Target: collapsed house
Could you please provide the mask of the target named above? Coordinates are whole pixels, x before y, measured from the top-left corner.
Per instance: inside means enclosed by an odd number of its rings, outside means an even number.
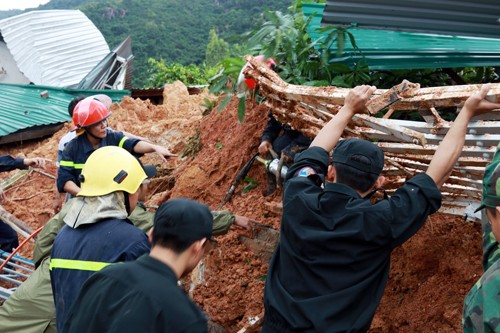
[[[102,34],[92,22],[79,10],[49,10],[47,11],[33,11],[5,19],[0,20],[0,110],[0,144],[36,138],[51,134],[61,127],[64,122],[70,120],[67,110],[68,103],[76,96],[86,96],[98,93],[106,93],[115,101],[120,101],[123,96],[130,94],[131,82],[131,66],[133,57],[130,37],[111,51]]]

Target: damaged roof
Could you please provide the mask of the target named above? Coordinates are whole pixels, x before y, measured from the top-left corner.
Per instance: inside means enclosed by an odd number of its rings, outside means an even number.
[[[361,50],[363,54],[356,52],[350,43],[346,42],[345,50],[340,57],[332,57],[331,62],[351,65],[364,59],[371,70],[415,69],[493,66],[500,66],[500,39],[494,38],[473,37],[464,35],[454,35],[434,34],[418,32],[403,32],[398,28],[385,26],[385,30],[381,30],[381,26],[376,29],[363,29],[352,24],[348,31],[354,35],[356,44]],[[303,12],[307,17],[314,16],[307,30],[313,41],[321,38],[325,38],[327,33],[320,33],[316,29],[328,25],[345,25],[346,22],[336,21],[332,19],[336,13],[325,13],[325,4],[303,3]],[[375,18],[381,18],[377,15],[402,15],[398,12],[386,8],[392,2],[388,1],[384,11],[374,11],[371,5],[364,6],[366,1],[357,0],[355,1],[329,1],[327,5],[334,4],[349,6],[356,9],[359,19],[364,19],[368,16]],[[425,1],[429,6],[447,8],[442,0],[432,3]],[[380,20],[374,19],[369,27],[383,25]],[[337,45],[333,44],[330,49],[332,55],[336,54]],[[425,27],[427,22],[422,19],[419,21],[415,18],[420,26]],[[479,1],[477,5],[483,9],[484,1]],[[476,5],[476,1],[470,4]],[[355,23],[356,20],[348,22]]]
[[[104,37],[94,24],[80,10],[48,10],[46,11],[33,11],[5,19],[0,20],[0,39],[4,40],[7,47],[14,59],[21,73],[31,82],[38,85],[46,85],[58,87],[67,87],[77,85],[110,51]],[[0,75],[0,83],[3,79]]]
[[[0,144],[5,143],[26,140],[44,136],[52,133],[61,127],[63,123],[71,120],[68,113],[67,108],[69,103],[74,97],[81,96],[88,96],[96,94],[106,94],[115,102],[119,102],[125,96],[131,93],[126,90],[81,90],[44,86],[26,85],[0,84],[0,126]]]

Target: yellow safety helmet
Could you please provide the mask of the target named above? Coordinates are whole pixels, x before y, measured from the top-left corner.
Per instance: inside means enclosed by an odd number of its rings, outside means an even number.
[[[123,191],[132,194],[136,192],[142,183],[147,177],[146,173],[136,158],[124,149],[116,146],[106,146],[98,149],[91,154],[87,160],[83,168],[80,176],[81,190],[77,196],[84,196],[88,197],[105,195],[117,191]]]

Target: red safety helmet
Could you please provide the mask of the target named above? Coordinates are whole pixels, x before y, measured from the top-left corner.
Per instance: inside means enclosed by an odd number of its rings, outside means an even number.
[[[108,118],[111,114],[108,108],[101,102],[92,96],[86,98],[81,101],[76,105],[74,110],[72,119],[75,126],[74,130],[87,127],[98,123]]]
[[[247,86],[251,91],[255,88],[256,84],[255,80],[252,78],[244,78],[244,81]],[[265,62],[267,67],[272,70],[274,70],[276,66],[276,61],[272,58],[268,58]],[[264,62],[265,56],[263,55],[259,55],[255,57],[255,61],[256,60],[260,62]],[[243,68],[243,69],[249,66],[251,67],[250,63],[247,63]]]

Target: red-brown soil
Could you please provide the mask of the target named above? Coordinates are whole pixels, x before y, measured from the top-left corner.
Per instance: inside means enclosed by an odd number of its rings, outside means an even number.
[[[142,160],[163,166],[166,174],[152,182],[152,204],[156,203],[162,192],[171,189],[173,197],[186,197],[200,200],[215,210],[240,169],[256,151],[266,119],[267,109],[248,102],[244,123],[237,121],[237,101],[233,100],[223,111],[212,110],[208,115],[202,117],[204,94],[190,97],[181,85],[167,87],[166,105],[156,106],[148,102],[127,98],[112,107],[111,127],[142,136],[168,147],[180,155],[189,144],[188,140],[200,130],[201,150],[193,157],[187,157],[163,164],[156,155],[148,155]],[[370,332],[438,332],[449,333],[461,331],[461,317],[462,303],[466,293],[481,274],[481,238],[479,225],[465,222],[460,218],[436,214],[431,216],[422,230],[408,242],[394,251],[390,279]],[[263,316],[263,293],[267,264],[239,242],[238,236],[247,232],[234,227],[227,234],[218,238],[219,244],[205,260],[206,269],[203,282],[193,290],[193,298],[207,313],[213,321],[220,324],[229,332],[235,332],[248,325],[251,318]],[[45,223],[53,215],[52,210],[54,180],[38,173],[34,173],[6,193],[10,200],[3,207],[35,229]],[[280,213],[268,208],[281,200],[279,191],[269,198],[261,195],[266,187],[264,167],[256,161],[248,175],[258,182],[257,188],[242,194],[243,183],[238,187],[233,199],[222,208],[257,220],[279,230]],[[40,156],[55,160],[58,140],[71,128],[69,124],[50,137],[38,141],[0,146],[0,154],[31,157]],[[20,252],[23,257],[32,257],[33,243],[28,243]],[[50,164],[45,172],[56,175],[55,165]],[[3,180],[17,171],[1,174]],[[257,326],[246,331],[256,331]]]

